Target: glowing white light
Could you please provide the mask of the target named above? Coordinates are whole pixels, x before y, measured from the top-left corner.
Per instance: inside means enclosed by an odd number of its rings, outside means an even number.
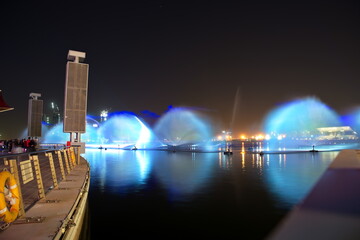
[[[108,111],[107,110],[103,110],[102,112],[101,110],[100,116],[104,118],[107,118],[108,116]]]
[[[141,126],[140,135],[138,140],[136,144],[136,145],[140,147],[141,146],[149,142],[151,138],[151,133],[149,129],[136,117],[135,117],[138,122],[139,122]]]

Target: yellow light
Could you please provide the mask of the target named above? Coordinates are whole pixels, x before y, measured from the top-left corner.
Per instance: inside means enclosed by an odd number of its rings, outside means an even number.
[[[240,138],[244,140],[245,138],[246,140],[246,135],[241,135]]]
[[[222,136],[220,134],[217,138],[218,140],[222,140]]]
[[[260,134],[256,136],[256,139],[259,140],[263,140],[264,139],[264,135]]]

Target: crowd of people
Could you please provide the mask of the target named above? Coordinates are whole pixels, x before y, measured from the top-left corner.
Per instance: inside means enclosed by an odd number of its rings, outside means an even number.
[[[31,137],[26,138],[28,139],[18,139],[4,140],[0,140],[0,147],[2,152],[13,153],[17,153],[32,152],[36,151],[37,142],[36,139],[31,138]]]

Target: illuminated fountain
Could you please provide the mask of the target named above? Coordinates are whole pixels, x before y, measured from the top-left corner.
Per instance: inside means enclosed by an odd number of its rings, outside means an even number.
[[[64,133],[63,130],[63,122],[61,122],[53,126],[49,126],[43,123],[42,128],[44,130],[42,134],[43,136],[42,141],[43,143],[54,144],[65,144],[70,138],[69,133]],[[98,129],[99,123],[91,117],[87,116],[86,131],[87,132],[81,135],[81,139],[83,142],[90,143],[98,143]]]
[[[205,117],[194,111],[186,108],[172,108],[159,119],[154,128],[154,132],[142,121],[134,113],[124,112],[112,113],[107,118],[101,122],[97,122],[95,119],[88,116],[86,126],[86,133],[81,135],[81,141],[86,143],[86,147],[95,148],[141,149],[153,149],[188,150],[193,151],[197,150],[202,151],[212,151],[211,144],[212,132],[211,125],[207,122]],[[42,139],[42,143],[60,143],[65,144],[69,139],[69,133],[63,133],[63,123],[60,123],[47,130]]]
[[[101,123],[98,122],[94,119],[88,116],[86,126],[86,133],[81,135],[81,141],[85,142],[87,147],[93,147],[97,148],[101,147],[112,148],[131,148],[135,146],[138,148],[146,148],[150,146],[153,135],[150,129],[138,118],[134,114],[126,113],[114,113],[108,120]],[[45,132],[42,142],[45,143],[61,143],[65,144],[69,139],[69,133],[63,133],[63,123],[59,123]]]
[[[107,121],[103,122],[98,131],[99,131],[98,136],[100,136],[99,143],[103,145],[114,148],[131,148],[136,147],[137,149],[142,148],[154,148],[154,140],[155,138],[151,131],[138,117],[133,114],[125,112],[119,112],[111,115]]]
[[[154,132],[163,145],[168,149],[177,150],[179,149],[184,150],[202,150],[207,151],[211,150],[210,143],[212,136],[212,130],[211,125],[207,123],[206,119],[196,112],[187,108],[172,108],[159,119],[154,128]]]
[[[360,107],[359,107],[352,109],[347,115],[343,117],[343,121],[349,126],[353,129],[358,133],[360,132]]]
[[[308,149],[319,148],[320,145],[324,147],[333,148],[335,137],[335,131],[341,131],[343,125],[338,114],[329,107],[316,98],[312,97],[305,97],[307,98],[298,99],[284,104],[269,113],[264,122],[264,130],[268,135],[268,150],[273,150]]]
[[[51,144],[65,144],[68,140],[69,142],[69,134],[63,132],[63,123],[61,122],[51,127],[47,126],[47,128],[43,135],[42,139],[42,143]],[[45,125],[43,123],[42,127],[43,129]]]

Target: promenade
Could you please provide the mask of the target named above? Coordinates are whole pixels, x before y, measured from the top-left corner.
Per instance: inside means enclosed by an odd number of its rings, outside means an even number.
[[[90,183],[89,166],[86,160],[79,156],[79,161],[75,164],[69,172],[56,187],[50,187],[43,198],[39,199],[34,205],[26,207],[25,215],[20,217],[9,225],[6,229],[0,232],[0,239],[35,239],[78,239],[80,235],[84,215],[86,210],[87,198]]]

